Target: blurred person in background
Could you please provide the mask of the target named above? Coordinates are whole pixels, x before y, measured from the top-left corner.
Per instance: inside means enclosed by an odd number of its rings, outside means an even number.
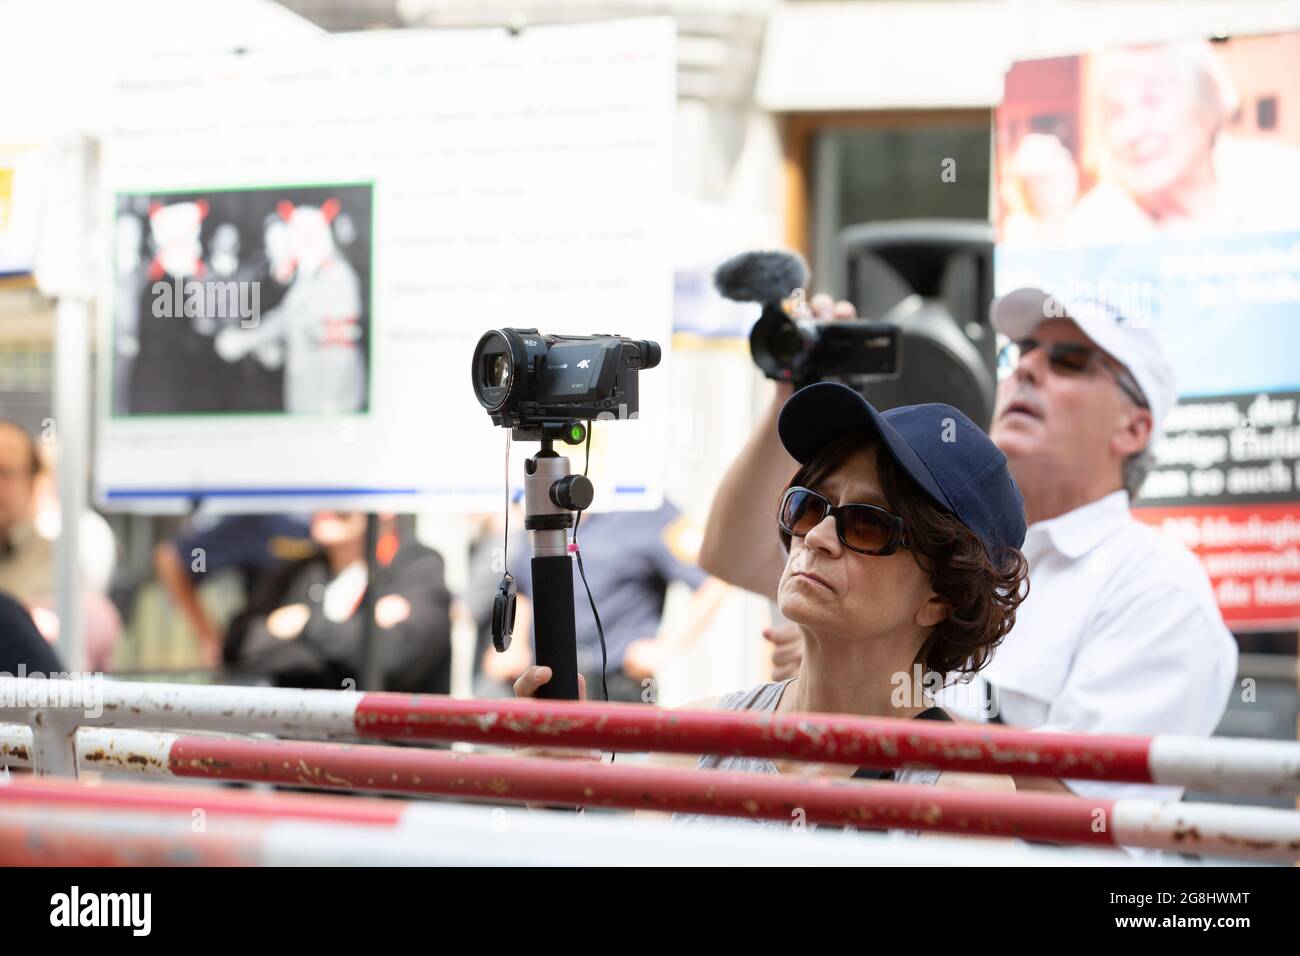
[[[1060,241],[1064,236],[1066,220],[1078,196],[1079,188],[1079,175],[1073,156],[1055,135],[1044,133],[1029,133],[1022,138],[1008,166],[1002,199],[1006,210],[999,239],[1005,242],[1045,242]]]
[[[27,610],[18,601],[6,594],[0,594],[0,675],[19,676],[48,676],[62,672],[63,668],[55,651],[41,635]]]
[[[671,502],[653,511],[602,512],[583,514],[576,533],[586,576],[603,627],[608,657],[604,672],[610,701],[655,703],[654,677],[668,661],[686,652],[705,630],[725,595],[725,585],[701,571],[698,565],[699,528]],[[595,620],[580,573],[574,568],[574,607],[579,670],[595,698],[602,699],[602,652]],[[669,631],[663,628],[663,614],[668,588],[677,580],[686,583],[693,591],[681,625]],[[530,554],[526,547],[516,552],[512,541],[509,570],[516,579],[520,596],[531,598]],[[506,671],[533,663],[518,651]]]
[[[26,604],[37,598],[47,598],[53,593],[54,543],[37,533],[35,525],[36,485],[42,466],[35,442],[23,427],[12,421],[0,419],[0,589]]]
[[[154,552],[154,565],[159,580],[174,606],[179,610],[198,642],[200,655],[205,666],[214,667],[221,662],[224,629],[200,601],[200,585],[209,576],[230,570],[238,571],[242,579],[243,593],[247,597],[257,592],[263,579],[293,561],[300,561],[316,554],[316,547],[311,540],[307,515],[229,515],[218,519],[196,518],[188,531],[158,545]]]
[[[13,421],[0,419],[0,592],[7,593],[23,604],[42,636],[51,643],[58,639],[60,622],[56,612],[55,545],[63,526],[56,480],[57,454],[52,443],[37,443],[23,427]],[[117,560],[116,541],[104,518],[89,509],[81,515],[79,529],[79,563],[82,609],[85,634],[86,670],[109,671],[123,629],[119,614],[107,596],[108,584]]]
[[[497,653],[493,645],[491,631],[493,609],[498,587],[505,569],[503,546],[505,516],[499,512],[475,514],[471,519],[472,534],[469,546],[469,570],[465,596],[453,604],[453,618],[467,620],[474,626],[476,634],[472,691],[474,698],[509,697],[514,681],[533,660],[531,644],[532,606],[527,596],[517,595],[515,623],[510,646],[505,653]],[[510,527],[509,553],[525,561],[530,557],[528,535],[523,529],[523,510],[512,502],[509,519]]]
[[[359,687],[363,677],[363,620],[358,612],[368,588],[374,587],[373,651],[386,690],[413,693],[449,693],[451,658],[451,596],[445,584],[443,560],[437,552],[417,543],[399,540],[392,515],[382,516],[374,582],[369,582],[365,556],[366,515],[353,512],[320,511],[312,516],[310,534],[317,551],[310,557],[287,565],[266,579],[232,623],[225,643],[224,658],[230,668],[246,676],[265,678],[278,686],[332,689]]]

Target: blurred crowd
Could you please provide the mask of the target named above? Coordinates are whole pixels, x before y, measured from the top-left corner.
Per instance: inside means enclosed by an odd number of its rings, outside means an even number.
[[[532,661],[528,535],[514,530],[506,548],[504,513],[471,515],[467,583],[458,595],[449,590],[443,555],[415,540],[413,519],[385,513],[372,519],[359,512],[319,511],[312,514],[192,515],[153,546],[151,575],[122,588],[116,536],[103,516],[89,510],[79,518],[79,587],[85,631],[85,670],[96,672],[166,673],[131,648],[136,632],[156,624],[130,628],[142,588],[161,590],[170,613],[164,640],[180,645],[157,657],[188,662],[184,670],[213,679],[305,688],[361,688],[369,660],[381,689],[403,692],[451,693],[454,624],[474,631],[471,692],[478,697],[507,696],[514,681]],[[698,569],[699,529],[670,502],[655,511],[585,515],[580,528],[586,575],[603,627],[599,629],[580,578],[574,583],[579,666],[592,688],[607,687],[610,700],[651,701],[656,673],[699,638],[721,601],[724,586]],[[73,669],[58,654],[59,625],[54,549],[62,526],[50,444],[40,441],[16,422],[0,419],[0,673],[53,673]],[[520,591],[517,623],[509,650],[497,654],[491,639],[492,603],[507,559]],[[692,592],[684,623],[669,631],[662,628],[668,590],[678,581]],[[511,527],[522,528],[522,516],[514,505]],[[220,601],[205,592],[220,589]],[[372,608],[369,628],[363,609]]]

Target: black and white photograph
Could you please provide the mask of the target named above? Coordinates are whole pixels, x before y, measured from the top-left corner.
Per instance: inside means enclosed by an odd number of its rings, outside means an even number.
[[[372,186],[343,184],[118,195],[115,214],[113,412],[119,416],[219,413],[349,414],[367,412]]]

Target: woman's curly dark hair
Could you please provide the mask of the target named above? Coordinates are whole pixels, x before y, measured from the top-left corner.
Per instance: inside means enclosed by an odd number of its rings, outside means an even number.
[[[1028,594],[1027,564],[1019,548],[1006,547],[991,556],[977,536],[952,514],[940,506],[889,455],[879,453],[880,444],[873,435],[848,435],[826,446],[799,469],[789,486],[815,487],[859,450],[876,449],[877,478],[890,509],[902,518],[909,548],[931,579],[931,588],[949,607],[948,617],[934,628],[915,658],[927,673],[938,673],[946,684],[949,675],[975,674],[992,658],[992,652],[1014,625],[1017,609]],[[781,530],[781,539],[788,552],[791,537]]]

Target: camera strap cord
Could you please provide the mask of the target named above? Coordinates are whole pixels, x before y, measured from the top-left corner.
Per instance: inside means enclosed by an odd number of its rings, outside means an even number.
[[[504,481],[505,497],[502,566],[506,582],[513,582],[513,577],[509,574],[508,553],[510,505],[511,501],[510,476],[511,441],[511,429],[506,429]]]
[[[602,662],[601,676],[603,701],[609,702],[607,679],[607,649],[601,621],[585,575],[581,552],[576,538],[582,514],[580,510],[576,515],[573,531],[572,546],[581,578],[593,613],[601,648]],[[591,426],[588,422],[583,477],[587,476],[590,462]]]
[[[572,547],[580,574],[593,614],[599,638],[602,659],[601,676],[603,702],[609,702],[607,679],[607,647],[602,625],[596,605],[586,578],[580,549],[578,545],[577,534],[582,514],[580,510],[576,516],[573,531]],[[583,477],[587,476],[589,470],[592,423],[588,422]],[[611,764],[616,760],[616,753],[611,752]]]

